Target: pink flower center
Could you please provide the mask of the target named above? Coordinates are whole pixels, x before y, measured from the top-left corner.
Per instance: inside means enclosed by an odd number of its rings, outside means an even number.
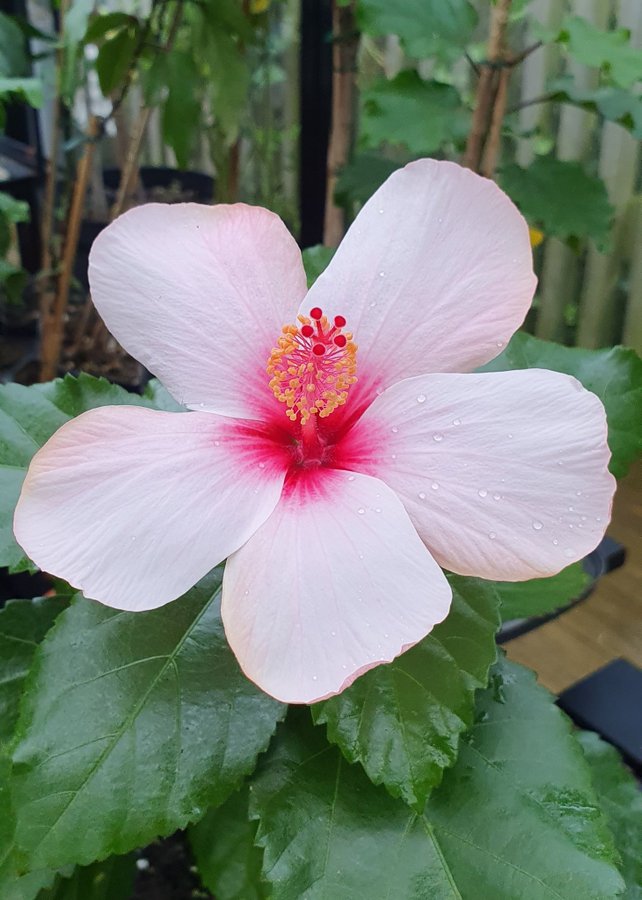
[[[352,334],[343,332],[346,322],[345,317],[337,315],[331,324],[318,306],[310,310],[310,317],[298,315],[298,324],[284,325],[276,347],[271,352],[267,365],[267,372],[270,377],[269,385],[277,399],[286,405],[286,414],[293,422],[298,420],[304,428],[312,416],[327,417],[338,407],[345,404],[350,386],[356,381],[356,357],[357,347],[352,340]]]

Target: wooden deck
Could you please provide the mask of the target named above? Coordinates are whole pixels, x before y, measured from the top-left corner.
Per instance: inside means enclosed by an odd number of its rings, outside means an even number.
[[[508,657],[537,671],[541,683],[556,693],[617,657],[623,657],[642,668],[642,462],[639,462],[620,484],[614,505],[614,514],[608,533],[627,548],[627,559],[623,567],[604,577],[587,601],[559,618],[506,645]]]

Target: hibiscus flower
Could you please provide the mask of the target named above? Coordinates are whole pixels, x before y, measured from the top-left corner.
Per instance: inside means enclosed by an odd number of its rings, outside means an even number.
[[[222,617],[230,646],[247,676],[280,701],[308,703],[339,692],[367,669],[394,658],[425,636],[448,612],[452,592],[441,568],[490,579],[520,580],[553,574],[596,547],[608,522],[614,484],[609,472],[604,408],[572,377],[544,370],[473,373],[501,351],[526,314],[535,289],[528,226],[497,185],[451,163],[420,160],[393,174],[361,211],[327,269],[308,292],[299,249],[276,214],[246,205],[144,205],[126,213],[99,235],[92,249],[89,274],[93,300],[117,341],[157,376],[187,411],[176,413],[123,406],[94,409],[66,423],[32,460],[15,516],[16,538],[36,563],[102,603],[128,611],[150,610],[177,598],[226,557],[222,591]]]

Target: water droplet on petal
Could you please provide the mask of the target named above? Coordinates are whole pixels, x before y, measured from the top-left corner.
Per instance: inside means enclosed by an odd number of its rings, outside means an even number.
[[[573,512],[574,511],[574,507],[573,506],[569,506],[568,509],[569,512]]]
[[[501,495],[498,493],[494,493],[493,495],[493,499],[496,501],[498,501],[501,499]]]
[[[391,429],[392,433],[398,433],[399,430],[397,426],[393,426]]]
[[[461,424],[461,420],[457,418],[455,419],[454,419],[452,423],[454,426],[458,426]]]
[[[582,521],[586,521],[587,520],[587,516],[585,515],[581,515],[581,519]]]
[[[510,439],[514,438],[512,433],[508,433],[507,437]]]
[[[581,490],[577,490],[579,491],[576,491],[576,496],[578,496],[578,497],[582,495],[582,491]]]
[[[431,483],[431,489],[435,491],[439,489],[439,485],[436,481]]]
[[[417,401],[419,403],[423,403],[426,401],[426,397],[424,394],[420,394],[419,396],[418,394]]]
[[[498,348],[502,348],[504,346],[504,342],[500,341],[499,341],[495,343]]]
[[[397,456],[396,454],[392,454],[391,457],[392,460],[396,460]]]
[[[479,489],[478,491],[478,495],[482,498],[484,498],[487,496],[488,492],[486,489]]]
[[[421,500],[425,500],[427,495],[426,494],[425,492],[419,492],[418,496]]]
[[[377,513],[381,513],[382,511],[382,509],[380,508],[375,508],[375,512]]]
[[[433,436],[433,440],[436,442],[441,442],[443,439],[443,434],[439,433],[434,433]]]
[[[383,277],[385,276],[385,272],[381,271],[379,273],[379,277]]]
[[[489,534],[489,538],[492,540],[494,540],[496,537],[496,533],[494,532],[490,532]]]
[[[219,445],[220,447],[220,441],[216,440],[214,441],[214,445],[218,447]]]
[[[264,469],[265,467],[265,463],[263,462],[259,462],[258,466],[260,467],[258,468]]]
[[[355,476],[353,475],[349,475],[348,477],[348,481],[351,482],[355,480]]]
[[[532,525],[533,529],[538,531],[542,529],[543,528],[543,524],[542,522],[538,520],[533,520]]]
[[[382,208],[379,209],[379,214],[383,214],[384,213],[384,209]]]
[[[318,679],[319,678],[315,675],[313,675],[312,678],[313,681],[317,681]]]
[[[336,637],[336,631],[331,631],[331,635],[332,637]]]
[[[358,514],[361,515],[365,514],[365,509],[363,508],[359,508],[358,510]]]
[[[552,542],[553,545],[558,546],[559,542],[557,539],[553,539]]]

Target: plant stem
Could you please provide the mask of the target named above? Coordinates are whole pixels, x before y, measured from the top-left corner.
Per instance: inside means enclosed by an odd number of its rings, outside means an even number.
[[[88,127],[87,138],[82,156],[78,164],[66,232],[66,236],[57,288],[53,305],[42,325],[41,369],[40,378],[45,381],[56,377],[61,352],[64,329],[64,317],[67,307],[72,275],[73,264],[76,254],[85,197],[91,169],[92,160],[95,149],[95,139],[98,133],[98,119],[91,117]]]
[[[327,160],[327,173],[324,230],[324,245],[333,247],[338,245],[345,231],[345,215],[343,209],[335,205],[334,198],[338,172],[348,161],[354,140],[356,92],[356,62],[359,43],[359,34],[356,23],[356,0],[342,6],[335,0],[333,6],[333,67],[331,129]]]
[[[488,59],[481,64],[481,72],[477,88],[475,109],[471,128],[462,164],[475,171],[479,170],[489,127],[495,119],[494,112],[495,103],[500,90],[499,65],[505,61],[505,37],[512,0],[498,0],[491,13],[488,47]],[[502,89],[505,93],[508,80]],[[510,73],[510,67],[502,70]],[[506,100],[504,95],[503,104],[505,109]],[[498,155],[495,149],[494,156]]]

